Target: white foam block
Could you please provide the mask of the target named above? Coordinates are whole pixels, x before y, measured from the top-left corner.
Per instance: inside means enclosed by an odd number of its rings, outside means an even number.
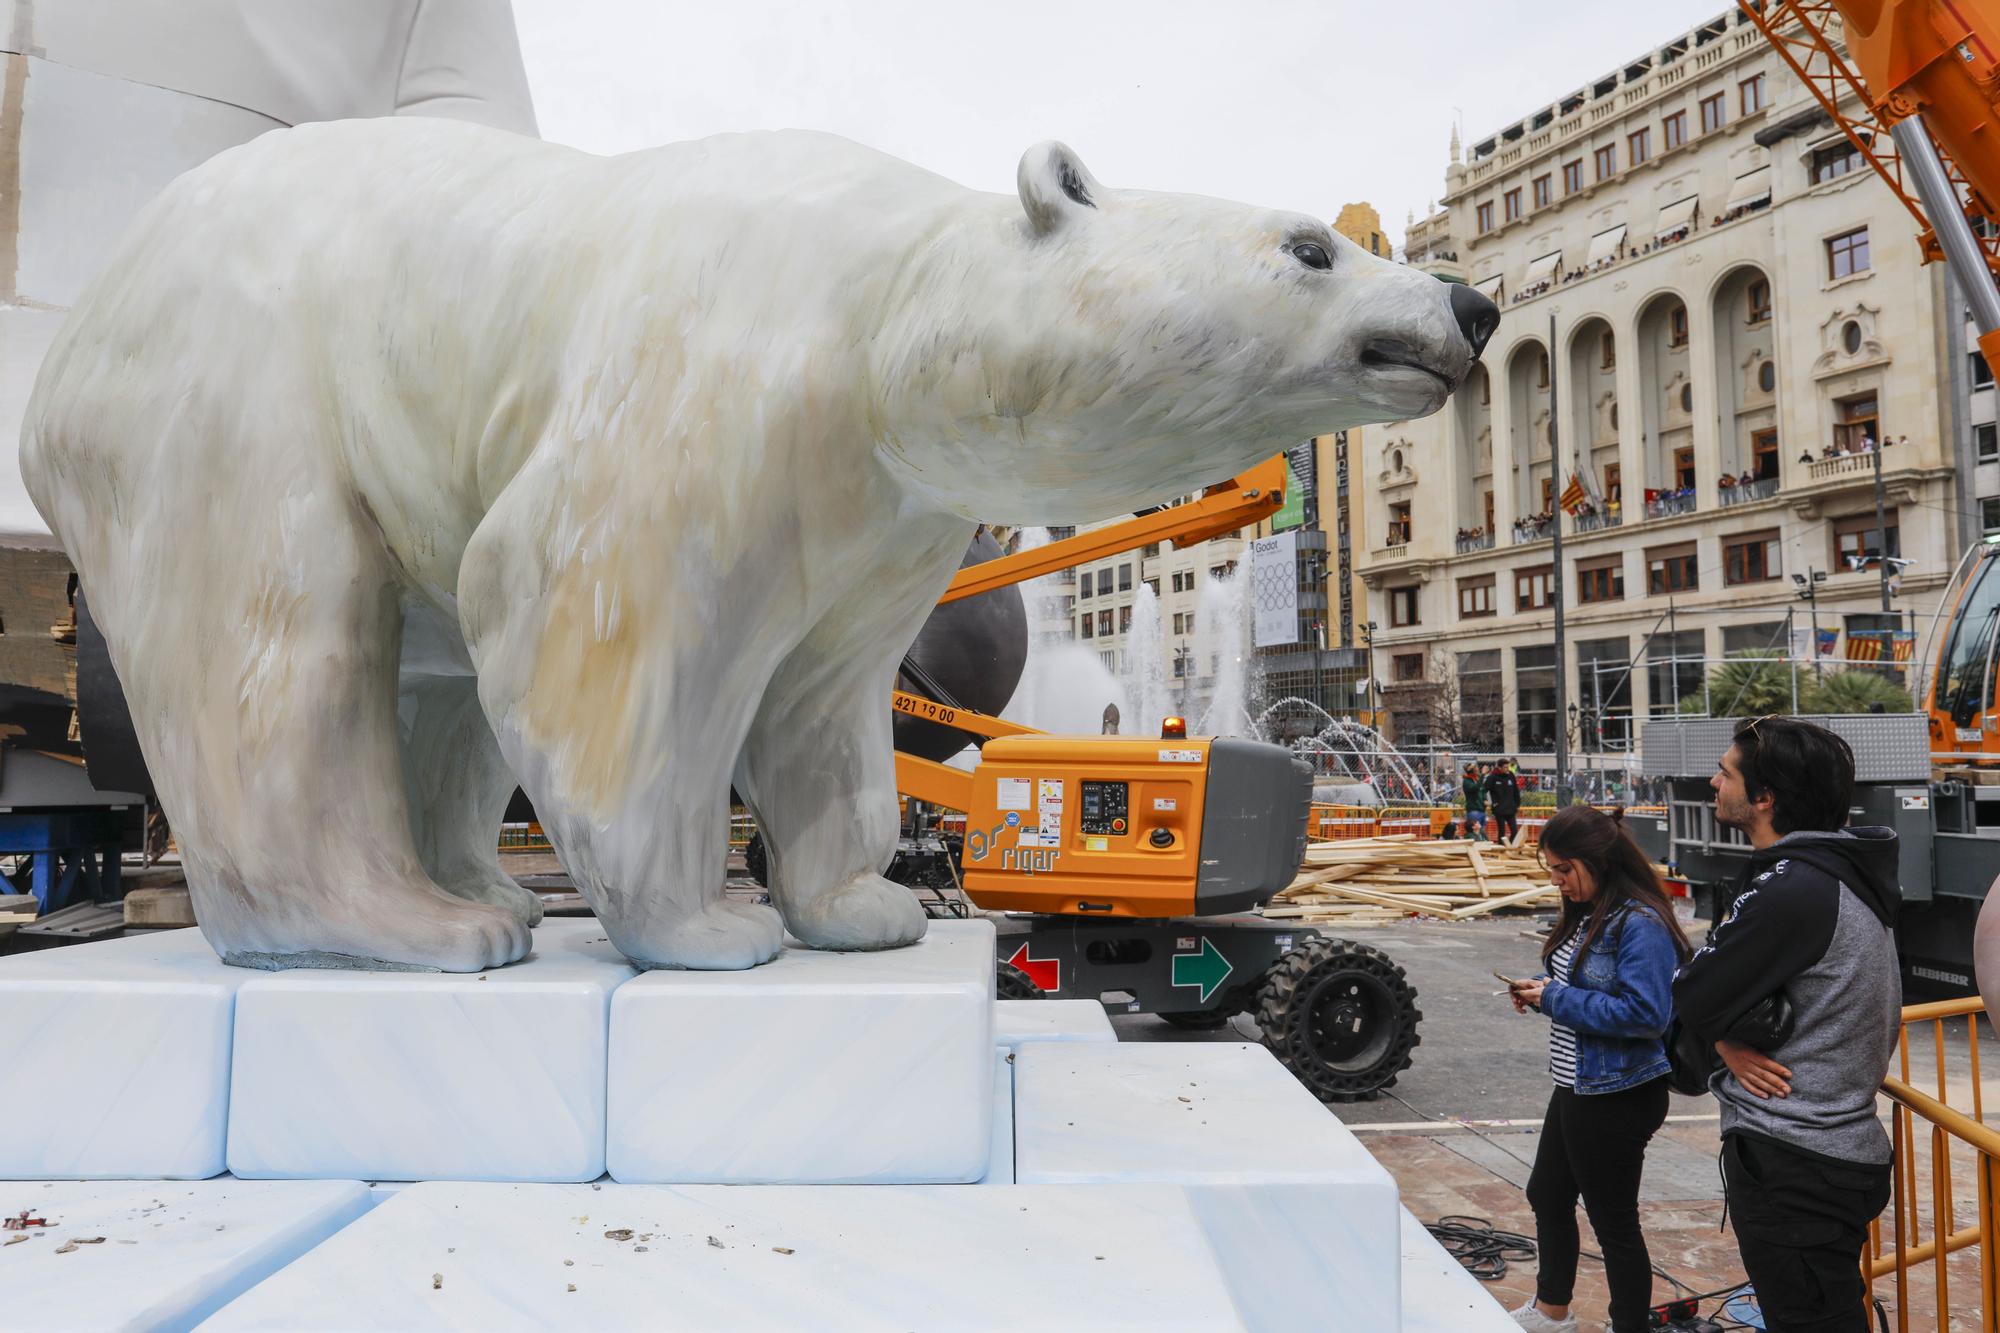
[[[206,1333],[251,1330],[593,1329],[760,1330],[1007,1329],[1025,1325],[1213,1332],[1242,1327],[1187,1201],[1177,1189],[1144,1186],[1101,1190],[912,1186],[865,1189],[424,1184],[412,1186],[203,1325]]]
[[[985,1185],[1010,1185],[1015,1183],[1013,1133],[1013,1076],[1012,1053],[1003,1046],[996,1050],[991,1134],[986,1173],[979,1183]]]
[[[0,957],[0,1101],[24,1127],[0,1136],[0,1179],[203,1179],[223,1172],[233,998],[238,988],[257,973],[224,965],[197,930],[186,929]]]
[[[1401,1215],[1402,1280],[1403,1295],[1401,1333],[1516,1333],[1518,1327],[1502,1304],[1425,1230],[1423,1224],[1404,1208]]]
[[[1101,1003],[1094,1000],[1001,1000],[995,1004],[995,1041],[1004,1047],[1013,1048],[1030,1041],[1117,1042],[1117,1036]]]
[[[994,933],[989,921],[931,921],[926,939],[907,948],[871,953],[829,953],[791,947],[771,963],[743,972],[652,971],[619,988],[612,1001],[607,1161],[611,1175],[627,1183],[971,1183],[985,1175],[992,1113]]]
[[[1368,1333],[1396,1328],[1399,1315],[1399,1202],[1395,1182],[1350,1132],[1259,1045],[1228,1043],[1098,1044],[1028,1043],[1015,1053],[1015,1172],[1021,1185],[1163,1182],[1185,1185],[1228,1277],[1237,1306],[1253,1329],[1294,1330],[1304,1325]]]
[[[238,993],[228,1144],[229,1169],[239,1177],[576,1181],[603,1174],[607,1021],[613,989],[636,974],[593,921],[550,921],[536,928],[532,955],[509,967],[476,974],[296,970],[259,976]]]
[[[14,1215],[27,1208],[53,1226],[0,1233],[0,1330],[161,1330],[189,1328],[369,1210],[368,1189],[354,1181],[246,1182],[224,1179],[198,1182],[0,1182],[0,1213]]]

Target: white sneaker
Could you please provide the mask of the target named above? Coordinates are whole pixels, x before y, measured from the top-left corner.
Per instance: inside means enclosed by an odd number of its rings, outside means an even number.
[[[1578,1333],[1579,1325],[1574,1315],[1562,1320],[1553,1319],[1541,1312],[1532,1298],[1527,1303],[1509,1313],[1518,1326],[1533,1333]]]

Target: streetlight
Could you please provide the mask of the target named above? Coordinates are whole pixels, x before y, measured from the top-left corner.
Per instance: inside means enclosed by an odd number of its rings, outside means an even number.
[[[1793,573],[1791,577],[1798,590],[1796,595],[1801,599],[1808,600],[1811,611],[1812,635],[1812,664],[1816,678],[1822,675],[1816,603],[1816,587],[1827,578],[1827,572],[1810,566],[1807,574]]]
[[[1368,690],[1369,726],[1379,732],[1379,716],[1376,702],[1376,679],[1373,654],[1373,636],[1378,624],[1370,619],[1359,627],[1364,643],[1366,679]]]

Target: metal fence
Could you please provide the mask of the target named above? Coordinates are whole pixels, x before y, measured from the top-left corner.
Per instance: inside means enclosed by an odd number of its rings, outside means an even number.
[[[1890,1208],[1872,1226],[1862,1265],[1874,1297],[1889,1300],[1898,1333],[1929,1325],[1940,1331],[1975,1327],[1986,1333],[2000,1333],[2000,1274],[1996,1273],[1995,1236],[2000,1207],[2000,1135],[1984,1123],[1978,1030],[1984,1003],[1976,997],[1904,1008],[1898,1066],[1881,1087],[1891,1106],[1892,1192]],[[1948,1059],[1947,1024],[1963,1019],[1963,1055]],[[1913,1085],[1913,1054],[1921,1061],[1927,1046],[1932,1070],[1917,1076],[1932,1085],[1925,1091]],[[1932,1320],[1912,1320],[1929,1304]]]

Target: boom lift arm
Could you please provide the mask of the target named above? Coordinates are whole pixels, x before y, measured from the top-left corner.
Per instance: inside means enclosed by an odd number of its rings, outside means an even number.
[[[1168,506],[1064,540],[964,568],[956,576],[939,602],[950,602],[1153,543],[1171,541],[1177,549],[1255,523],[1276,512],[1284,503],[1288,465],[1280,454],[1226,482],[1207,488],[1201,497],[1185,505]],[[972,776],[963,770],[900,752],[896,755],[897,786],[900,794],[963,812],[972,801]],[[950,698],[929,698],[893,690],[892,707],[897,711],[986,739],[1003,736],[1039,734],[1036,730],[958,706]],[[921,682],[923,673],[905,669],[908,676]]]

